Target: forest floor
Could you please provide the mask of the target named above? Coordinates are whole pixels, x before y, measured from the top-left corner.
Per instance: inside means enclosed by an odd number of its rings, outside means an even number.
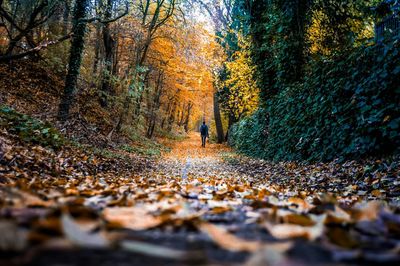
[[[395,264],[400,262],[400,165],[398,159],[357,162],[352,161],[310,164],[274,163],[240,156],[224,145],[208,144],[206,148],[200,148],[200,137],[195,132],[183,141],[164,141],[172,149],[157,159],[131,158],[124,161],[104,159],[72,148],[55,151],[36,145],[21,144],[9,132],[2,130],[2,138],[0,194],[0,265],[260,265],[310,265]]]

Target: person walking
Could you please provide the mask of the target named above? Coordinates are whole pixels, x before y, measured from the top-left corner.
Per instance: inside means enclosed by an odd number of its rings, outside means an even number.
[[[200,128],[200,131],[202,143],[202,147],[205,147],[206,141],[207,136],[209,139],[208,127],[205,122],[204,120],[203,123]]]

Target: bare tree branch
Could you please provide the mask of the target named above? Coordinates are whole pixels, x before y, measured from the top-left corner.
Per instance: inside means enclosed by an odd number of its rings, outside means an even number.
[[[6,20],[14,27],[19,31],[22,31],[22,29],[16,24],[14,20],[11,16],[2,6],[3,1],[0,1],[0,16],[1,16]]]
[[[24,57],[38,52],[44,49],[57,44],[64,41],[69,39],[72,37],[72,33],[69,34],[60,38],[56,40],[50,41],[40,44],[37,46],[33,48],[19,54],[11,55],[0,56],[0,62],[6,62],[17,59],[20,59]]]

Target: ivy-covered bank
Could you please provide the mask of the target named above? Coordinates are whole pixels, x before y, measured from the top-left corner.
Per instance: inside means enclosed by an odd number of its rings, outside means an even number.
[[[400,52],[399,38],[396,37],[378,45],[362,46],[329,60],[323,61],[315,61],[309,64],[304,80],[281,88],[279,93],[267,100],[264,107],[259,109],[251,116],[240,121],[231,128],[229,142],[238,150],[246,154],[267,159],[280,160],[297,160],[324,161],[339,158],[360,158],[370,156],[386,155],[399,152],[400,140]]]

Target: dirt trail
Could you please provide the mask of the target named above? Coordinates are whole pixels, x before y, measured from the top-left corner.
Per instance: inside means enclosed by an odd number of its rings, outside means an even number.
[[[198,177],[207,178],[214,178],[222,174],[227,170],[230,171],[235,171],[234,167],[227,168],[228,166],[224,160],[225,157],[234,155],[231,149],[225,145],[206,142],[207,143],[205,148],[201,147],[201,141],[199,133],[193,132],[189,134],[188,138],[180,142],[170,142],[165,144],[171,148],[171,151],[163,154],[162,158],[158,162],[157,170],[160,174],[164,174],[168,176],[174,176],[179,179],[179,175],[183,180],[189,177],[194,178]]]

